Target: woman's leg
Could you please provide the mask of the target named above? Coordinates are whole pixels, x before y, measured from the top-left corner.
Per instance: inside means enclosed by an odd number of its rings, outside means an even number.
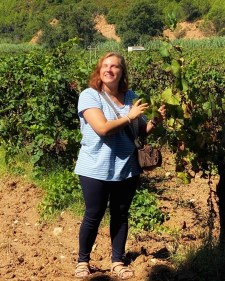
[[[102,181],[86,177],[80,176],[80,181],[82,188],[85,204],[85,212],[83,220],[80,228],[79,239],[79,249],[78,262],[89,262],[90,258],[90,254],[97,235],[99,225],[105,212],[107,206],[108,200],[109,195],[107,186],[107,182]]]
[[[128,212],[134,196],[139,180],[139,176],[135,176],[137,177],[130,178],[123,181],[114,183],[111,187],[110,196],[110,213],[111,217],[110,226],[110,231],[112,246],[112,262],[121,262],[125,251],[125,246],[127,238],[128,230]]]

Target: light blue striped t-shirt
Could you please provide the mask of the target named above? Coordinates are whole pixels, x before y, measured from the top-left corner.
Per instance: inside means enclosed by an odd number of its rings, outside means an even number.
[[[113,120],[117,118],[115,113],[112,108],[98,92],[90,87],[80,93],[78,104],[78,112],[80,120],[80,128],[82,135],[81,146],[75,168],[74,172],[79,175],[107,181],[120,181],[133,176],[140,174],[142,171],[138,164],[134,142],[129,137],[123,129],[116,133],[108,136],[102,137],[97,134],[85,120],[82,113],[85,109],[92,108],[98,108],[102,110],[107,120]],[[118,107],[114,102],[113,104],[121,116],[128,114],[134,98],[138,97],[133,91],[129,90],[125,95],[125,102],[123,107]]]

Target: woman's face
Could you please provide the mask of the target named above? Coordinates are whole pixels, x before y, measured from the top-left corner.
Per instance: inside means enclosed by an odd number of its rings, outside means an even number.
[[[119,58],[115,56],[111,56],[103,60],[102,65],[100,69],[100,77],[104,86],[104,84],[108,87],[118,87],[118,85],[122,75],[122,69],[121,62],[120,58]]]

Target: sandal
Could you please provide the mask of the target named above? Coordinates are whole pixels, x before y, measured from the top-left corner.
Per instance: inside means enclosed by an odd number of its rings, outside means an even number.
[[[84,278],[88,276],[89,274],[90,276],[90,271],[88,262],[80,262],[76,265],[75,270],[75,277],[78,278]]]
[[[130,279],[130,278],[134,277],[134,273],[133,270],[132,270],[126,266],[125,266],[123,262],[114,262],[112,266],[111,271],[112,274],[117,276],[118,277],[122,280]]]

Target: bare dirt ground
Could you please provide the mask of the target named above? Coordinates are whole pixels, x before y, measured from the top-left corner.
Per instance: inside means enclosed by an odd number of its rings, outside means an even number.
[[[108,24],[104,16],[105,15],[100,15],[95,18],[96,27],[95,25],[95,27],[97,31],[98,31],[104,36],[108,39],[113,39],[118,42],[120,42],[121,41],[120,36],[119,38],[116,34],[115,27],[116,26],[112,24]]]
[[[37,209],[39,203],[43,197],[43,191],[33,184],[29,183],[18,177],[5,176],[1,178],[0,189],[0,281],[12,280],[19,281],[70,281],[75,280],[74,273],[78,248],[78,233],[81,220],[68,211],[63,212],[55,221],[46,223],[41,222]],[[197,175],[191,184],[185,185],[179,182],[175,176],[172,157],[164,153],[163,166],[150,173],[152,190],[157,193],[160,201],[160,207],[169,215],[169,219],[162,224],[170,229],[160,234],[152,232],[142,233],[136,236],[129,235],[126,248],[126,255],[128,263],[135,271],[135,277],[130,281],[172,281],[177,280],[188,281],[193,280],[190,272],[186,273],[182,272],[182,276],[177,276],[170,258],[175,253],[189,246],[200,245],[208,231],[209,206],[208,208],[209,191],[208,180]],[[99,228],[99,233],[91,257],[91,262],[94,272],[87,280],[118,280],[110,274],[110,240],[107,226]],[[218,226],[218,218],[216,218],[213,232],[216,237],[219,233]],[[215,178],[212,187],[214,191],[217,178]],[[216,207],[215,197],[212,201]]]

